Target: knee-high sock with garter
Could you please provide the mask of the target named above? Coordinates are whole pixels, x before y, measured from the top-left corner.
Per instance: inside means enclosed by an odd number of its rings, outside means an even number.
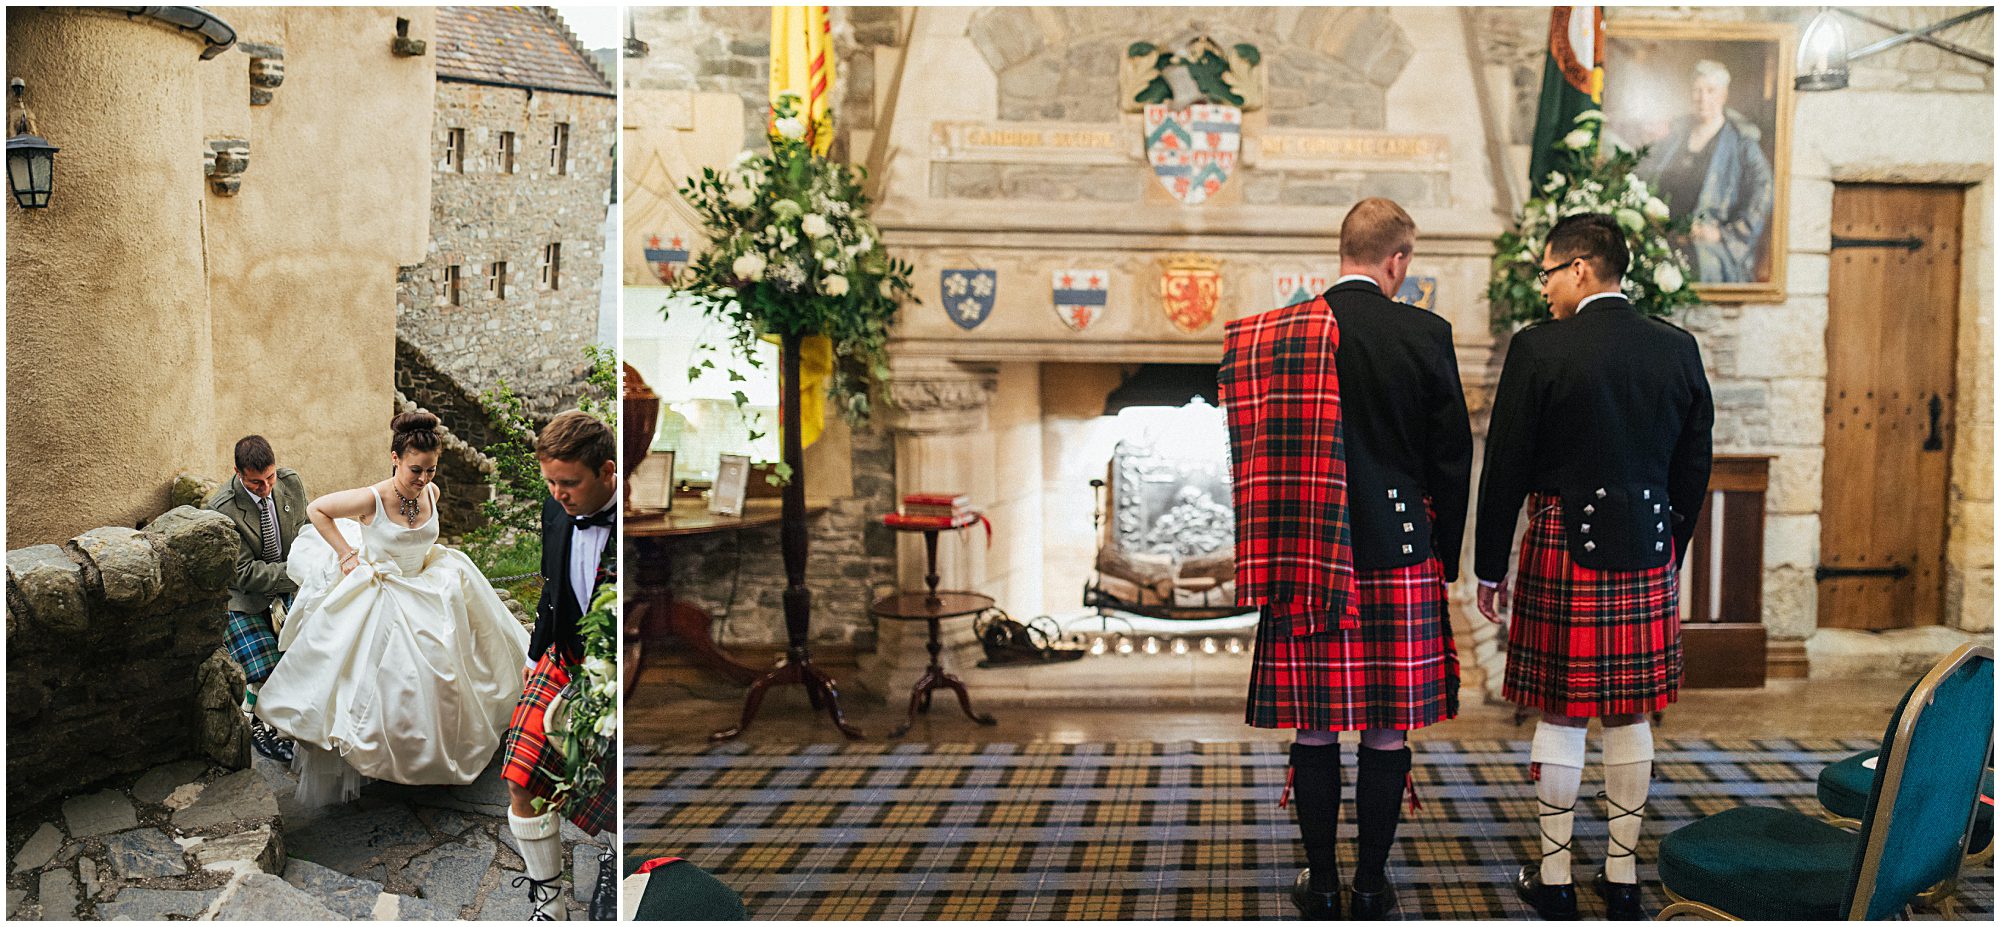
[[[1607,824],[1609,835],[1605,866],[1607,880],[1620,883],[1636,883],[1636,851],[1643,823],[1643,814],[1648,797],[1654,753],[1649,721],[1642,720],[1635,724],[1607,727],[1604,733],[1605,791]]]
[[[1337,832],[1341,793],[1341,747],[1337,741],[1321,745],[1299,742],[1292,745],[1290,754],[1292,801],[1310,869],[1310,889],[1317,892],[1334,892],[1340,887],[1337,847]]]
[[[1536,787],[1538,821],[1542,854],[1541,872],[1543,884],[1556,885],[1572,883],[1570,842],[1573,834],[1574,810],[1586,754],[1587,728],[1558,725],[1544,720],[1538,724],[1531,749],[1530,761],[1540,766]]]
[[[510,810],[508,816],[510,829],[517,839],[521,856],[525,864],[528,878],[544,881],[560,876],[563,864],[563,854],[560,836],[560,821],[554,812],[528,817],[517,816]]]
[[[1385,865],[1399,826],[1403,796],[1412,761],[1412,751],[1406,746],[1391,750],[1375,749],[1364,743],[1358,752],[1356,794],[1355,799],[1358,830],[1358,854],[1353,884],[1357,890],[1367,892],[1380,891],[1386,880]]]

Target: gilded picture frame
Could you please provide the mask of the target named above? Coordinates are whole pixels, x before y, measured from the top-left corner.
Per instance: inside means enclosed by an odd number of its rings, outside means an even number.
[[[1795,27],[1786,23],[1665,21],[1621,18],[1607,23],[1604,98],[1607,138],[1633,149],[1649,149],[1638,171],[1677,218],[1691,218],[1690,232],[1676,240],[1700,297],[1708,303],[1782,302],[1785,298],[1787,261]]]

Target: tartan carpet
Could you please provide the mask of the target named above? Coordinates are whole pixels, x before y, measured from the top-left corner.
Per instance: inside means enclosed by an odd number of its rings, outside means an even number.
[[[627,746],[624,820],[628,850],[637,857],[682,856],[718,876],[758,919],[1118,919],[1237,919],[1293,917],[1287,891],[1304,860],[1291,812],[1276,805],[1287,767],[1284,743],[863,744]],[[1537,853],[1525,741],[1426,741],[1413,744],[1421,810],[1406,813],[1389,866],[1401,894],[1396,916],[1407,919],[1533,919],[1510,888],[1514,872]],[[1872,740],[1660,739],[1639,870],[1651,913],[1665,903],[1654,872],[1659,838],[1679,826],[1739,804],[1763,804],[1816,813],[1815,782],[1823,766],[1876,744]],[[1605,846],[1601,756],[1594,747],[1579,798],[1575,842],[1580,883],[1602,863]],[[1986,921],[1992,912],[1993,869],[1987,865],[1966,873],[1958,916]],[[1343,866],[1352,869],[1352,768],[1348,770],[1341,825]],[[1603,918],[1602,902],[1586,888],[1579,892],[1584,918]]]

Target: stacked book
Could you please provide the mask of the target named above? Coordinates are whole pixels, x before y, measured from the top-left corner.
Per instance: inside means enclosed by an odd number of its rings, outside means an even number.
[[[970,498],[961,494],[920,492],[908,494],[902,499],[901,512],[884,515],[884,523],[893,528],[925,528],[948,529],[961,527],[979,521],[981,516],[970,508]]]

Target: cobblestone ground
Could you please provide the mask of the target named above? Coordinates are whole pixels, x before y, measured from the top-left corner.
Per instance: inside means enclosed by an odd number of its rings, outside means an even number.
[[[55,814],[9,822],[6,913],[9,919],[525,920],[529,910],[525,889],[511,885],[524,869],[506,820],[507,799],[497,760],[475,783],[461,787],[412,787],[371,781],[357,801],[305,811],[291,802],[296,780],[282,765],[257,756],[253,769],[232,772],[197,760],[166,764],[112,789],[70,798]],[[609,833],[592,838],[565,821],[563,828],[570,919],[583,919]]]

